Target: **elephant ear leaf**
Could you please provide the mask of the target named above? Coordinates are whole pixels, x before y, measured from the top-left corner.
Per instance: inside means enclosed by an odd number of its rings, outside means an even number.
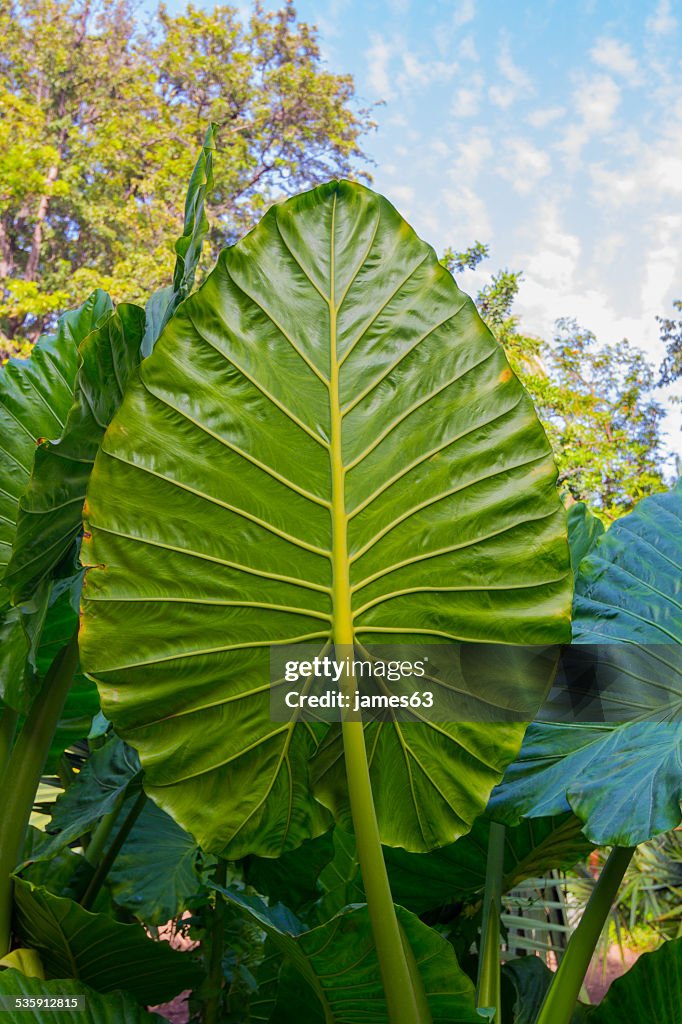
[[[102,993],[112,992],[122,986],[143,1004],[156,1004],[172,998],[184,989],[194,988],[201,983],[204,973],[190,954],[177,951],[165,942],[152,940],[141,926],[120,923],[103,914],[90,913],[71,899],[55,896],[46,889],[16,876],[15,881],[15,917],[17,934],[29,947],[39,952],[48,978],[76,978]]]
[[[16,542],[20,500],[30,480],[38,444],[43,440],[61,437],[73,399],[75,377],[78,369],[78,344],[92,331],[99,320],[111,310],[111,301],[104,292],[95,291],[82,306],[63,315],[54,335],[41,337],[26,360],[13,359],[0,369],[0,699],[15,710],[27,711],[34,693],[32,673],[26,668],[35,637],[39,634],[46,610],[47,592],[32,594],[30,603],[11,608],[9,582],[5,578]]]
[[[233,907],[263,930],[284,960],[279,976],[276,1007],[269,1019],[287,1024],[302,1020],[333,1024],[366,1024],[370,1005],[373,1024],[390,1024],[366,905],[349,907],[321,926],[308,930],[282,905],[267,906],[259,897],[221,889],[224,896]],[[457,963],[452,946],[440,935],[401,907],[397,911],[403,933],[414,952],[416,961],[424,980],[433,1024],[477,1024],[480,1020],[475,1007],[474,985]]]
[[[316,800],[311,793],[308,765],[329,728],[320,723],[271,720],[269,647],[306,641],[322,653],[332,644],[482,641],[540,645],[568,640],[571,586],[564,511],[555,492],[556,472],[548,443],[527,396],[472,304],[387,200],[356,184],[334,181],[271,208],[255,230],[224,253],[202,287],[179,307],[128,392],[97,457],[88,495],[89,507],[81,650],[87,670],[98,682],[106,716],[140,753],[148,793],[208,850],[234,858],[250,854],[274,857],[329,828],[329,812],[347,819],[344,771],[335,728],[315,768]],[[370,732],[372,782],[383,841],[421,851],[455,839],[485,807],[489,792],[521,745],[522,723],[500,724],[491,743],[489,723],[388,723]]]
[[[15,542],[5,581],[15,600],[25,600],[61,561],[82,529],[82,511],[87,483],[97,450],[106,428],[121,402],[130,374],[139,362],[141,341],[144,328],[144,311],[135,305],[122,304],[98,325],[79,338],[78,361],[79,367],[75,376],[73,398],[58,440],[44,440],[36,450],[30,478],[19,504]]]
[[[4,577],[14,544],[19,500],[29,480],[37,444],[40,438],[57,438],[61,436],[73,395],[74,379],[78,368],[77,355],[78,341],[82,331],[93,329],[95,317],[103,315],[104,305],[99,293],[95,293],[82,308],[62,316],[56,335],[40,337],[27,360],[12,359],[0,369],[0,582]],[[8,592],[0,585],[0,606],[8,603]]]
[[[682,485],[672,491],[643,499],[632,513],[612,525],[582,561],[576,581],[573,628],[575,643],[596,645],[595,670],[603,713],[600,721],[537,723],[529,728],[519,757],[491,798],[490,814],[511,824],[523,816],[555,814],[571,808],[584,823],[584,834],[596,844],[636,845],[679,824],[682,793],[680,696],[682,691]]]

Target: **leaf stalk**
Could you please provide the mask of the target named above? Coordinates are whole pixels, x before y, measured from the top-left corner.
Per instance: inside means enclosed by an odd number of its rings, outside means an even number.
[[[78,664],[78,646],[76,636],[59,652],[47,673],[42,691],[35,700],[20,732],[6,766],[5,777],[12,779],[12,785],[6,788],[6,800],[0,816],[0,958],[9,952],[13,885],[11,875],[19,860],[37,788],[55,731]]]
[[[570,940],[557,972],[551,984],[541,1008],[536,1024],[570,1024],[584,979],[600,935],[626,870],[634,853],[635,847],[613,847],[580,921]]]

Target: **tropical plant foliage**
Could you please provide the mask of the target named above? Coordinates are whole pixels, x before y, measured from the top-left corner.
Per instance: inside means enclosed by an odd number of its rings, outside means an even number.
[[[59,1020],[153,1021],[146,1008],[190,989],[190,1011],[205,1024],[303,1020],[328,1024],[472,1024],[478,1019],[549,1024],[622,1018],[624,1004],[638,1005],[642,1019],[676,1020],[679,942],[669,941],[639,964],[596,1009],[577,1004],[582,978],[635,846],[680,824],[679,683],[682,490],[650,496],[606,531],[581,504],[564,513],[551,449],[529,398],[470,299],[387,201],[360,185],[335,180],[271,208],[254,231],[222,254],[200,288],[190,295],[207,227],[205,205],[214,183],[214,133],[210,129],[191,179],[173,281],[138,305],[115,304],[100,290],[60,321],[56,335],[39,341],[30,360],[10,362],[0,377],[2,532],[0,780],[7,798],[0,810],[0,997],[85,994],[88,1011],[60,1011]],[[618,700],[631,714],[596,723],[503,721],[511,704],[533,715],[550,689],[550,673],[522,689],[515,677],[475,695],[491,709],[487,721],[343,717],[341,722],[270,718],[269,648],[304,640],[319,653],[399,642],[427,652],[437,644],[553,645],[569,642],[606,642],[630,654]],[[595,843],[614,845],[555,977],[531,956],[499,968],[505,945],[503,894],[584,857]],[[180,952],[155,936],[170,921],[193,942]],[[349,671],[340,686],[352,694],[357,682]]]

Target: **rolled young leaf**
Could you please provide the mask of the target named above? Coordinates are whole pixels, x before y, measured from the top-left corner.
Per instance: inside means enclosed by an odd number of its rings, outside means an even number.
[[[209,226],[205,206],[213,188],[213,153],[216,143],[217,125],[211,124],[207,130],[202,149],[189,182],[186,198],[183,234],[175,242],[176,260],[172,285],[160,289],[151,296],[145,307],[146,325],[140,353],[145,357],[150,354],[163,328],[177,307],[191,293],[203,245]]]
[[[429,246],[420,240],[385,199],[354,183],[333,182],[271,208],[256,229],[224,253],[203,286],[180,306],[129,389],[98,454],[88,494],[88,532],[81,643],[87,671],[97,680],[106,716],[141,755],[149,794],[207,849],[235,859],[251,852],[273,857],[328,828],[329,816],[311,794],[308,767],[327,726],[270,719],[268,647],[306,640],[324,648],[353,639],[396,643],[477,641],[546,644],[568,639],[571,585],[564,512],[555,490],[556,472],[548,443],[527,395],[506,363],[504,353]],[[372,726],[372,783],[383,841],[423,851],[466,832],[521,742],[523,724],[410,722]],[[316,796],[342,818],[348,814],[343,764],[334,736],[315,770]]]

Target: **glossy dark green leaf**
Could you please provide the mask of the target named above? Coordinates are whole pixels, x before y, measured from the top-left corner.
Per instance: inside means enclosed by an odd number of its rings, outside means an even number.
[[[72,400],[74,381],[77,369],[77,347],[103,313],[112,307],[110,301],[102,292],[95,292],[82,307],[62,316],[56,336],[41,336],[27,360],[12,359],[0,369],[0,582],[4,576],[14,541],[19,500],[29,480],[38,438],[60,438]],[[5,589],[0,587],[0,608],[7,603],[8,598]]]
[[[229,901],[262,927],[286,961],[279,975],[277,1002],[271,1021],[275,1024],[320,1020],[326,1024],[388,1024],[386,1005],[366,905],[350,908],[319,927],[307,930],[281,906],[269,907],[257,897],[221,889]],[[476,1012],[473,984],[457,963],[452,947],[439,934],[399,907],[398,916],[422,975],[434,1024],[481,1024]]]
[[[191,955],[173,950],[168,943],[151,940],[141,926],[122,924],[105,915],[90,913],[72,900],[55,896],[42,887],[36,887],[21,878],[15,878],[15,928],[23,943],[39,952],[49,978],[76,978],[100,992],[106,993],[120,988],[122,984],[142,1004],[156,1004],[170,999],[184,989],[194,988],[201,983],[202,973]]]
[[[44,1008],[37,1012],[33,1009],[19,1010],[13,1009],[5,1017],[7,1024],[77,1024],[163,1024],[165,1019],[156,1014],[147,1012],[127,992],[117,991],[102,995],[79,980],[64,979],[48,980],[27,977],[17,969],[0,970],[0,997],[23,997],[29,999],[40,999],[63,996],[84,996],[84,1009],[73,1010]]]
[[[469,899],[484,890],[490,819],[483,817],[475,822],[470,832],[455,843],[428,854],[411,854],[399,849],[387,849],[385,853],[391,888],[396,901],[417,914],[447,903]],[[554,869],[568,869],[588,854],[593,847],[581,832],[582,824],[573,814],[528,820],[506,830],[502,889],[505,893],[527,878],[540,876]]]
[[[107,885],[117,905],[134,914],[140,921],[150,925],[162,925],[181,914],[186,909],[188,900],[200,891],[201,883],[195,868],[199,851],[195,841],[164,812],[148,800],[107,876]],[[126,808],[125,804],[121,816],[125,816]]]
[[[137,306],[122,304],[84,338],[78,349],[79,368],[75,378],[73,398],[62,433],[57,441],[45,440],[36,450],[30,479],[20,500],[15,541],[5,580],[15,601],[27,599],[41,580],[50,574],[62,559],[82,530],[82,514],[87,484],[95,457],[106,428],[120,405],[130,374],[140,361],[140,346],[144,328],[144,311]]]
[[[493,794],[490,806],[492,815],[513,824],[523,816],[554,815],[570,808],[585,823],[584,832],[595,844],[636,845],[679,824],[682,793],[682,557],[682,484],[674,490],[644,499],[631,514],[615,522],[582,561],[576,583],[573,626],[576,643],[610,644],[608,662],[622,665],[620,689],[602,697],[602,704],[612,721],[597,723],[543,723],[530,726],[518,759],[508,769],[503,782]]]
[[[216,147],[217,125],[211,124],[207,130],[203,146],[189,182],[185,205],[184,233],[175,242],[176,261],[172,286],[160,289],[150,297],[145,310],[146,326],[142,343],[142,355],[146,357],[150,354],[159,335],[181,301],[185,299],[192,290],[204,240],[209,228],[206,212],[206,200],[210,197],[213,187],[213,153]]]
[[[591,1012],[588,1018],[589,1024],[624,1024],[646,1022],[658,1024],[679,1024],[682,1020],[682,938],[666,942],[654,952],[643,954],[623,976],[613,982],[602,1003]]]
[[[269,705],[269,647],[306,639],[323,647],[331,641],[436,642],[464,639],[536,644],[566,640],[571,587],[564,511],[557,499],[551,451],[527,395],[507,365],[504,353],[429,246],[418,238],[387,201],[357,184],[333,182],[271,208],[255,230],[223,253],[204,285],[179,308],[134,382],[104,440],[89,488],[88,576],[83,607],[82,653],[100,688],[105,715],[140,752],[149,794],[207,849],[235,859],[249,853],[274,856],[329,828],[329,817],[312,796],[307,764],[316,753],[321,732],[296,721],[272,722]],[[387,723],[370,739],[372,782],[383,840],[390,844],[426,850],[466,831],[521,742],[523,724],[490,725]],[[345,821],[348,810],[342,753],[332,744],[315,768],[316,797]]]
[[[569,507],[567,516],[568,534],[572,568],[576,575],[581,561],[592,549],[599,538],[604,532],[604,527],[601,521],[592,514],[584,502],[576,502]]]
[[[304,842],[296,849],[283,854],[278,859],[251,857],[244,862],[245,880],[272,903],[282,902],[297,914],[305,917],[305,911],[322,896],[325,889],[320,877],[335,855],[337,829],[333,829],[321,836]]]
[[[61,848],[90,831],[100,818],[114,809],[120,802],[122,796],[141,784],[141,773],[136,752],[114,736],[99,749],[93,751],[83,769],[55,803],[49,830],[52,838],[41,847],[37,854],[41,859],[48,858]]]

